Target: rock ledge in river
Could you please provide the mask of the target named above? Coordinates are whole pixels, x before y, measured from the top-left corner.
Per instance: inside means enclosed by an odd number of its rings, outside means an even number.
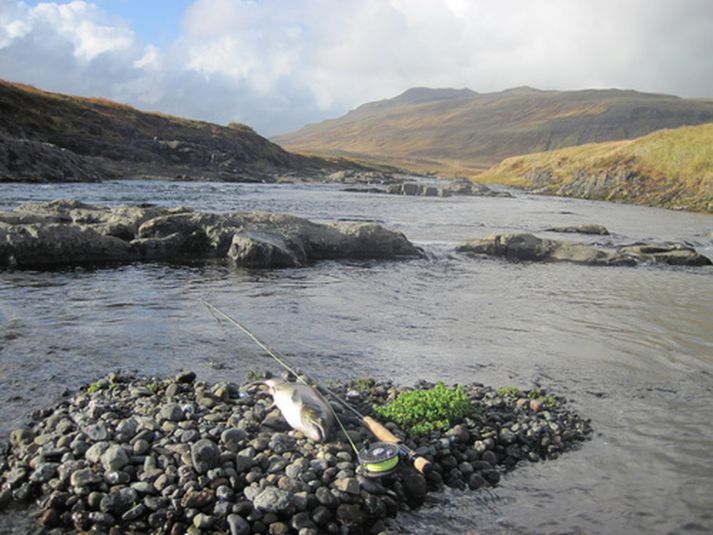
[[[387,186],[384,192],[391,194],[413,196],[440,197],[464,196],[501,197],[510,198],[513,196],[508,192],[494,190],[482,184],[473,182],[467,179],[458,179],[449,181],[446,185],[440,185],[424,184],[416,182],[406,182],[399,184],[394,184]]]
[[[418,256],[422,253],[401,234],[374,224],[341,222],[327,225],[284,214],[254,212],[221,214],[194,212],[186,208],[163,208],[147,205],[111,208],[61,200],[41,204],[27,203],[10,212],[0,212],[0,266],[27,266],[90,264],[108,262],[220,259],[229,259],[238,266],[261,268],[300,267],[318,260],[352,258],[371,259],[392,259],[407,256]]]
[[[564,233],[575,233],[595,235],[609,235],[610,233],[605,226],[597,224],[582,224],[580,225],[558,226],[546,228],[544,231]]]
[[[631,266],[643,263],[658,263],[672,265],[698,266],[711,265],[711,260],[688,246],[676,243],[639,243],[624,245],[614,248],[607,248],[571,242],[546,239],[542,239],[528,233],[493,234],[480,239],[468,242],[458,247],[458,251],[469,253],[503,257],[510,260],[529,261],[565,261],[590,265],[622,265]]]

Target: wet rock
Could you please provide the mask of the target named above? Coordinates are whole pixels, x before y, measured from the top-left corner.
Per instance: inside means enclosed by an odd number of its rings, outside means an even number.
[[[595,235],[608,235],[610,234],[608,230],[605,226],[597,224],[582,224],[580,225],[560,226],[550,227],[544,230],[549,231],[563,233],[577,233]]]
[[[236,265],[251,268],[279,268],[298,267],[306,264],[306,255],[298,244],[290,243],[281,236],[273,233],[242,232],[235,234],[227,255],[234,261]]]
[[[468,485],[471,490],[476,490],[487,484],[485,478],[479,474],[475,473],[469,476]]]
[[[462,196],[505,197],[512,197],[511,193],[504,191],[494,190],[482,184],[473,182],[464,178],[462,179],[455,179],[448,182],[437,185],[414,182],[408,182],[392,184],[383,189],[375,190],[376,193],[385,193],[410,196],[441,197]]]
[[[104,452],[109,448],[110,444],[107,442],[98,442],[87,449],[85,453],[85,457],[89,462],[94,464],[99,462]]]
[[[194,444],[191,448],[191,459],[195,470],[199,473],[205,473],[212,468],[217,467],[220,457],[220,451],[214,442],[207,439],[201,439]]]
[[[251,530],[250,524],[242,517],[236,514],[228,515],[227,520],[230,532],[230,535],[248,535]]]
[[[418,504],[422,503],[425,498],[428,489],[425,477],[414,469],[407,467],[402,472],[402,476],[406,495],[409,499],[409,500]]]
[[[128,488],[122,488],[117,491],[109,493],[103,497],[100,503],[100,510],[105,513],[108,513],[120,516],[130,509],[138,499],[138,495],[135,490]]]
[[[17,447],[23,444],[29,443],[34,439],[35,435],[30,429],[25,428],[21,428],[13,431],[10,435],[10,441],[11,445]]]
[[[101,461],[104,468],[107,472],[114,472],[120,470],[130,462],[129,457],[122,446],[114,444],[109,446],[101,456]]]
[[[214,493],[208,489],[200,490],[195,490],[191,489],[185,494],[181,500],[181,506],[185,508],[197,509],[201,509],[215,500]]]
[[[53,265],[168,260],[176,261],[199,259],[226,258],[241,266],[255,268],[299,267],[319,260],[347,258],[396,258],[404,256],[419,256],[423,253],[401,234],[370,223],[337,223],[330,225],[317,224],[293,216],[253,212],[230,214],[193,213],[182,209],[153,208],[140,217],[131,211],[137,207],[110,208],[105,206],[77,205],[72,200],[43,204],[25,204],[12,213],[16,217],[5,217],[0,240],[0,266],[24,267]],[[189,384],[190,371],[176,383]],[[40,213],[52,214],[50,219],[36,219]],[[31,223],[21,214],[29,212],[35,222]]]
[[[166,403],[161,407],[160,412],[160,419],[176,422],[183,420],[183,411],[179,404],[175,403]]]
[[[270,512],[279,514],[289,512],[294,506],[292,494],[274,487],[267,487],[254,498],[253,503],[254,507],[259,510],[265,512]]]
[[[57,471],[59,464],[57,463],[42,463],[37,466],[35,470],[30,476],[30,481],[42,483],[46,482],[53,478]]]
[[[470,435],[468,430],[466,426],[462,425],[456,425],[447,432],[446,435],[452,438],[456,442],[462,443],[466,443],[470,440]]]
[[[196,373],[192,371],[186,371],[184,372],[180,372],[176,375],[174,379],[176,383],[183,384],[189,384],[194,382],[196,378]]]
[[[86,426],[83,430],[87,437],[96,442],[101,441],[106,441],[109,437],[109,433],[105,425],[100,423],[101,424],[94,424]]]
[[[316,490],[315,495],[320,504],[324,505],[330,509],[334,509],[339,505],[339,501],[329,489],[325,487],[321,487]]]
[[[696,266],[711,265],[711,260],[691,248],[681,244],[632,244],[612,249],[570,242],[542,239],[527,233],[517,233],[513,234],[496,234],[458,246],[458,251],[473,254],[479,254],[502,257],[509,260],[526,261],[563,261],[591,265],[631,266],[643,263],[655,263]]]
[[[71,474],[70,480],[70,484],[74,487],[83,487],[97,483],[102,482],[102,476],[88,468],[84,468],[76,471]]]
[[[360,486],[358,480],[355,478],[346,478],[344,479],[337,479],[334,483],[334,488],[342,492],[353,495],[358,495],[360,491]]]
[[[337,508],[336,517],[340,523],[349,527],[357,527],[362,525],[367,517],[364,512],[357,504],[342,504]]]
[[[214,520],[212,516],[202,513],[198,513],[193,519],[193,524],[197,529],[202,530],[206,530],[213,526]]]

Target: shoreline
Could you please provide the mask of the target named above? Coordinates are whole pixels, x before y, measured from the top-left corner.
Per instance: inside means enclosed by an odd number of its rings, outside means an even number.
[[[501,476],[521,463],[557,458],[561,453],[575,448],[592,433],[589,421],[566,409],[566,401],[549,395],[548,407],[534,403],[532,393],[511,388],[494,389],[473,383],[462,387],[478,411],[450,429],[421,437],[406,434],[394,424],[385,422],[391,431],[434,464],[426,479],[402,461],[394,475],[377,480],[359,475],[351,447],[336,435],[327,443],[315,443],[290,430],[276,409],[270,409],[270,397],[245,395],[235,383],[210,384],[196,381],[194,373],[184,372],[171,379],[136,377],[118,372],[99,380],[52,408],[36,411],[32,425],[12,432],[8,449],[3,451],[1,504],[25,507],[31,498],[39,498],[42,526],[53,533],[96,528],[143,532],[198,533],[207,529],[239,533],[298,533],[305,535],[324,533],[382,533],[399,510],[417,510],[429,492],[437,492],[445,486],[475,490],[499,484]],[[330,385],[365,414],[372,414],[372,407],[410,389],[363,379]],[[358,448],[373,441],[355,418],[335,407]],[[419,382],[414,388],[422,390],[434,385]]]

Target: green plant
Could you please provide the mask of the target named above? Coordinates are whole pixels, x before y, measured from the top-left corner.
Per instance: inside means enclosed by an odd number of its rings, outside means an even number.
[[[353,381],[352,385],[354,389],[360,392],[365,392],[371,390],[376,384],[375,380],[370,378],[360,378],[354,381]]]
[[[505,397],[509,396],[516,397],[520,395],[520,388],[513,386],[503,386],[496,389],[496,394],[500,397]]]
[[[392,401],[384,405],[378,405],[374,407],[375,413],[381,417],[390,420],[415,435],[426,434],[436,430],[445,430],[460,421],[472,411],[472,407],[468,398],[460,385],[455,388],[448,388],[440,381],[431,389],[402,392]]]
[[[96,393],[97,392],[103,388],[104,384],[101,382],[96,382],[91,384],[86,387],[86,392],[90,394]]]
[[[155,382],[149,383],[145,386],[148,390],[155,394],[157,393],[161,386],[161,382],[157,381],[153,381]]]
[[[543,398],[543,405],[548,408],[553,408],[558,407],[559,403],[557,399],[554,395],[550,395]]]
[[[261,380],[265,378],[265,372],[261,370],[250,368],[247,373],[247,377],[249,381],[256,381]]]

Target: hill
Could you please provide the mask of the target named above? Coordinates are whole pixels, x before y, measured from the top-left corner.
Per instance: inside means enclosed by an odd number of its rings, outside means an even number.
[[[703,125],[661,130],[637,139],[593,144],[509,158],[474,178],[479,181],[504,183],[541,193],[584,198],[631,202],[632,203],[713,212],[713,123]]]
[[[289,150],[307,154],[334,155],[382,161],[416,170],[466,174],[486,169],[507,157],[596,142],[635,138],[660,129],[713,122],[713,101],[686,99],[673,96],[618,90],[544,91],[526,86],[500,92],[480,94],[470,90],[413,88],[394,98],[365,104],[339,118],[307,126],[295,132],[272,139]]]
[[[235,123],[223,126],[154,113],[146,113],[125,105],[101,99],[84,98],[46,92],[30,86],[0,80],[0,181],[39,181],[92,180],[114,177],[208,178],[222,180],[263,180],[280,173],[303,172],[310,169],[339,168],[339,164],[292,154],[259,135],[247,126]]]

